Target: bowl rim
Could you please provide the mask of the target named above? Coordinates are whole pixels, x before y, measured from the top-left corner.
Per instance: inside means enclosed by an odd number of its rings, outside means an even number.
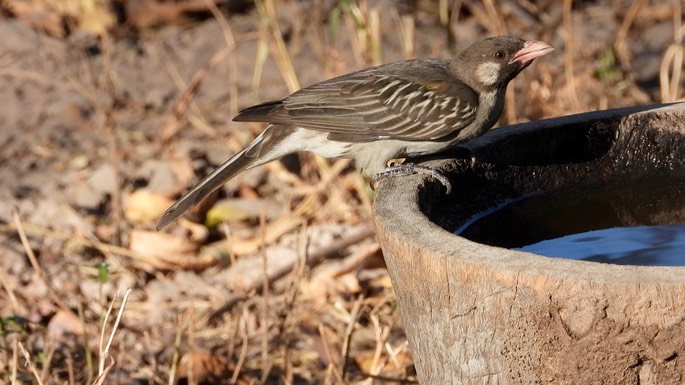
[[[447,231],[430,220],[420,207],[421,194],[426,185],[434,183],[428,175],[418,174],[405,177],[385,179],[377,186],[372,211],[373,221],[379,241],[384,250],[420,250],[424,258],[448,258],[455,262],[466,264],[476,264],[494,271],[506,271],[531,274],[537,276],[544,275],[548,280],[574,278],[606,283],[644,284],[648,283],[671,284],[685,284],[685,266],[652,266],[618,265],[588,261],[553,258],[522,251],[518,251],[476,243]],[[526,131],[543,129],[582,122],[658,113],[676,113],[685,115],[685,102],[613,109],[583,113],[513,125],[504,130],[496,129],[468,143],[468,146],[478,146]],[[428,165],[440,168],[451,162],[450,158],[429,161]],[[423,194],[443,194],[445,189],[437,188]]]

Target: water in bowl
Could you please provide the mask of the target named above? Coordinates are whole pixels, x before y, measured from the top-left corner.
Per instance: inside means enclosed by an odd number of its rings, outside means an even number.
[[[640,226],[630,227],[619,227],[604,229],[569,235],[521,247],[515,249],[546,256],[627,265],[656,266],[664,266],[683,265],[685,261],[685,224],[675,225]]]
[[[510,200],[477,215],[455,232],[459,235],[480,243],[526,251],[546,256],[618,264],[661,266],[672,266],[685,265],[685,176],[666,174],[619,179],[591,185],[583,185],[529,195]]]

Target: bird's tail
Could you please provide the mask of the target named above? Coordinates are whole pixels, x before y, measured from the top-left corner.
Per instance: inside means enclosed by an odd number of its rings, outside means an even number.
[[[185,194],[166,210],[157,225],[158,231],[175,221],[225,183],[250,166],[256,161],[256,158],[250,157],[246,155],[246,151],[252,146],[257,144],[257,138],[249,147],[237,153],[221,165]]]
[[[229,180],[248,168],[260,165],[285,155],[288,151],[282,152],[277,151],[278,146],[286,137],[294,132],[294,127],[271,124],[244,149],[237,153],[206,177],[167,209],[157,224],[157,230],[161,229],[173,222]]]

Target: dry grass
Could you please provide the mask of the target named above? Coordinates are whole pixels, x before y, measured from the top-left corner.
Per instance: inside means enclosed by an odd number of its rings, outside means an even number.
[[[17,234],[32,268],[34,283],[43,289],[49,305],[73,321],[56,337],[49,336],[50,326],[14,326],[13,315],[24,317],[30,307],[0,263],[0,282],[11,313],[1,314],[3,336],[0,382],[88,384],[127,383],[137,377],[147,383],[316,384],[376,384],[415,383],[411,358],[391,288],[369,226],[371,195],[365,181],[349,169],[349,161],[329,161],[304,154],[298,176],[286,171],[281,162],[265,166],[269,181],[280,184],[272,189],[240,187],[239,195],[251,198],[272,198],[285,208],[279,218],[267,218],[263,211],[256,221],[218,228],[210,242],[207,227],[185,221],[172,233],[157,235],[148,231],[152,222],[135,225],[128,220],[122,191],[113,200],[108,231],[83,234],[59,232],[22,221],[18,214],[0,232]],[[196,100],[207,76],[223,61],[229,62],[226,85],[231,113],[246,104],[241,95],[250,94],[249,101],[258,101],[269,62],[274,62],[287,92],[300,88],[304,72],[319,71],[318,80],[362,67],[427,53],[443,55],[461,48],[467,43],[451,32],[457,23],[472,24],[491,34],[531,32],[528,36],[564,44],[556,58],[542,60],[516,80],[508,95],[504,124],[615,105],[628,105],[651,101],[634,79],[629,40],[652,23],[663,22],[662,6],[638,0],[625,12],[605,4],[605,8],[623,18],[608,48],[619,61],[601,68],[617,75],[603,79],[592,75],[602,66],[599,56],[577,40],[577,5],[570,0],[561,3],[476,1],[417,1],[419,10],[407,13],[375,1],[342,1],[332,9],[323,8],[323,1],[314,1],[307,20],[289,20],[286,37],[279,7],[286,6],[273,0],[255,0],[257,32],[237,33],[232,21],[211,0],[176,2],[162,24],[179,23],[187,9],[205,9],[219,24],[226,44],[190,77],[185,77],[168,54],[165,64],[180,91],[160,131],[159,152],[173,158],[187,131],[228,142],[235,150],[244,144],[244,138],[223,138],[206,116],[207,108]],[[104,35],[102,71],[83,76],[61,67],[70,85],[95,105],[110,143],[108,160],[115,168],[118,180],[124,180],[120,166],[127,155],[114,117],[117,94],[111,67],[112,44],[103,31],[113,27],[105,16],[102,27],[90,27]],[[30,240],[44,245],[59,242],[65,259],[72,250],[78,256],[73,265],[92,266],[82,255],[96,249],[110,268],[98,286],[111,296],[123,282],[132,285],[120,304],[105,295],[96,304],[69,285],[55,287],[45,262],[36,256]],[[673,40],[663,55],[659,76],[661,101],[682,99],[683,34],[681,3],[674,1],[669,6],[673,16]],[[36,24],[31,12],[50,10],[50,23],[41,27],[52,35],[63,35],[53,18],[68,15],[78,21],[87,14],[51,8],[50,2],[8,2],[3,8]],[[172,242],[175,246],[157,254],[144,253],[130,244],[141,235],[156,237],[159,249]],[[243,73],[235,50],[250,43],[256,46],[254,57],[249,58],[252,74]],[[318,62],[301,69],[296,54],[310,48]],[[114,309],[119,311],[106,344],[105,330]],[[250,76],[252,89],[239,89],[237,77]],[[551,7],[562,7],[561,24],[551,20]],[[156,301],[149,297],[163,294],[166,290],[183,296]],[[140,29],[149,28],[148,18],[138,17]],[[192,168],[186,160],[186,181],[191,182]],[[90,275],[78,273],[72,279],[95,279]],[[149,289],[152,282],[162,287],[157,293]],[[3,71],[0,76],[17,76],[17,72]],[[172,7],[171,3],[154,3],[154,7]],[[302,7],[296,2],[287,2],[290,7]],[[427,36],[421,28],[432,28]]]
[[[683,24],[682,4],[677,1],[673,1],[673,41],[668,47],[663,56],[659,74],[661,93],[661,102],[673,102],[682,99],[683,95],[682,78],[684,48],[685,28]]]

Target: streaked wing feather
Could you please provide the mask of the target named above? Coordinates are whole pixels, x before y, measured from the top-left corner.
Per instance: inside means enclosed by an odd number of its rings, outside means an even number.
[[[295,125],[311,129],[332,132],[331,139],[357,141],[389,138],[412,141],[437,140],[453,136],[473,121],[478,102],[475,92],[464,84],[450,77],[441,62],[436,60],[418,60],[411,69],[393,70],[392,64],[342,76],[299,90],[278,103],[265,103],[269,108],[262,111],[265,116],[259,116],[259,111],[237,115],[236,120],[248,120]],[[427,81],[416,75],[429,66],[432,74],[437,74],[438,78]]]

